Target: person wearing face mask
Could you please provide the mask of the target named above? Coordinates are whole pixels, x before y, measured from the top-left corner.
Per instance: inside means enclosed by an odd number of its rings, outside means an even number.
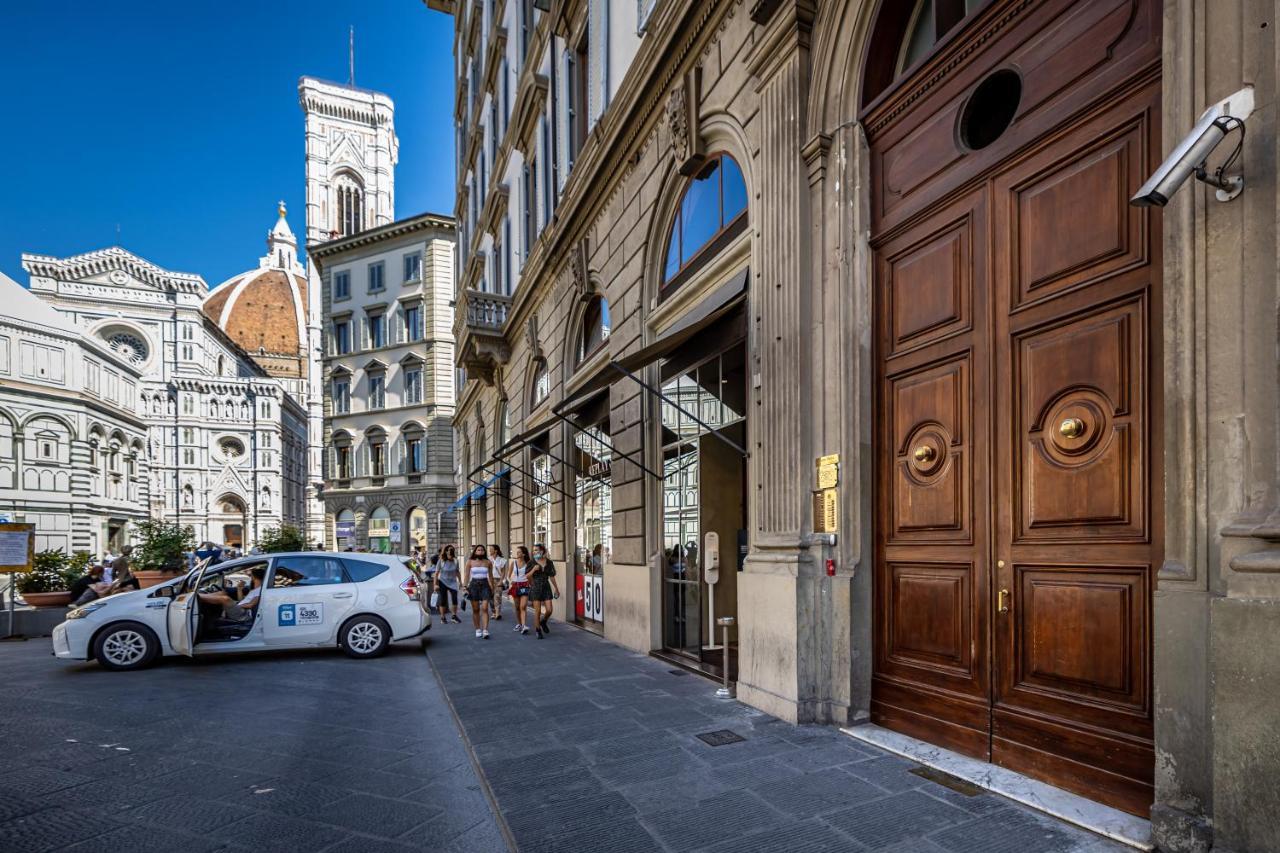
[[[530,585],[530,600],[533,605],[535,630],[538,639],[542,639],[545,634],[549,634],[549,623],[553,610],[553,600],[559,597],[558,584],[555,579],[556,571],[554,563],[547,554],[545,546],[541,544],[535,544],[533,551],[533,562],[529,569]]]
[[[463,581],[467,597],[471,604],[473,626],[477,639],[489,639],[489,603],[493,596],[491,582],[492,564],[488,558],[485,545],[474,545],[463,572]]]
[[[458,603],[458,591],[460,574],[457,564],[456,553],[453,545],[447,545],[442,548],[437,562],[438,604],[442,622],[447,622],[451,614],[453,623],[461,623],[457,613]]]
[[[528,598],[530,585],[528,573],[532,563],[528,550],[525,546],[521,545],[514,549],[512,558],[507,562],[507,570],[513,607],[516,612],[517,624],[513,630],[523,635],[527,635],[530,629],[526,626]]]

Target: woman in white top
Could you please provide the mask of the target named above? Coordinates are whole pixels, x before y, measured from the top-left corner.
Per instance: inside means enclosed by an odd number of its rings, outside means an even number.
[[[507,569],[508,561],[505,557],[501,548],[496,544],[490,544],[488,551],[488,556],[493,568],[491,579],[492,599],[490,606],[491,618],[495,620],[502,620],[502,595],[507,584]]]
[[[507,579],[509,583],[509,591],[517,616],[518,623],[513,629],[522,635],[526,635],[530,632],[526,623],[529,589],[529,580],[528,573],[530,562],[528,550],[523,546],[517,546],[513,552],[513,556],[507,564]]]
[[[477,639],[489,639],[488,625],[489,621],[489,603],[493,596],[491,581],[493,570],[484,545],[474,545],[463,573],[463,581],[467,597],[471,604],[472,618]]]

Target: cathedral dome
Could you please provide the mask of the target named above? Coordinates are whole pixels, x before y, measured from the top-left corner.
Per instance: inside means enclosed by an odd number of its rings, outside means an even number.
[[[277,223],[267,236],[268,253],[260,259],[258,268],[233,276],[211,291],[203,306],[204,312],[271,375],[298,378],[306,377],[307,306],[308,300],[306,273],[297,260],[297,242],[285,219],[285,207],[281,201]]]

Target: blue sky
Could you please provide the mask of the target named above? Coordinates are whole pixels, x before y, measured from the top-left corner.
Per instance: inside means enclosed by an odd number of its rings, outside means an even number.
[[[427,9],[419,0],[188,0],[184,2],[5,0],[0,13],[0,110],[7,131],[0,135],[0,159],[7,167],[0,198],[0,270],[26,285],[19,257],[23,251],[64,256],[117,244],[166,268],[200,274],[213,286],[257,263],[279,199],[287,201],[291,228],[303,236],[304,126],[296,89],[300,75],[346,81],[348,24],[356,27],[356,84],[386,92],[395,102],[400,155],[396,176],[396,216],[403,217],[426,211],[452,214],[454,179],[452,18]]]

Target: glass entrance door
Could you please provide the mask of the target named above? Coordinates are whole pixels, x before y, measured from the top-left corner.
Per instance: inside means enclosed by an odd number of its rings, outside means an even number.
[[[663,543],[664,647],[698,657],[702,646],[700,576],[698,561],[698,544],[700,540],[697,444],[681,442],[664,449],[663,512]]]

